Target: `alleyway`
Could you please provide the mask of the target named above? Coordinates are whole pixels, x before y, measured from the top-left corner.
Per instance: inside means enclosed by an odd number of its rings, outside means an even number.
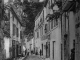
[[[42,60],[42,58],[39,58],[41,57],[34,55],[30,55],[32,56],[29,56],[23,59],[24,60]]]

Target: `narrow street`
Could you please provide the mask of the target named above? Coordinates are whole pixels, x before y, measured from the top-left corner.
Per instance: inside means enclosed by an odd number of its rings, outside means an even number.
[[[35,55],[31,55],[31,56],[26,57],[22,60],[42,60],[42,58],[40,58],[40,57]]]

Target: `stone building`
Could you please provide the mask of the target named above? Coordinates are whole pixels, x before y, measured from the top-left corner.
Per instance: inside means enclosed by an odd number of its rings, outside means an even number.
[[[46,0],[46,4],[45,5],[41,11],[36,17],[35,22],[35,26],[34,30],[35,36],[35,52],[37,49],[39,53],[41,49],[42,52],[42,54],[41,52],[42,56],[46,59],[44,60],[61,60],[61,25],[60,18],[55,19],[55,18],[52,17],[51,19],[50,16],[56,13],[52,10],[54,9],[51,9],[51,5],[55,3],[53,2],[57,2],[53,0]]]
[[[75,1],[73,0],[65,0],[67,1],[62,1],[62,12],[63,10],[61,21],[61,25],[62,23],[61,28],[62,28],[61,30],[62,32],[61,31],[62,35],[61,33],[62,39],[62,60],[66,60],[73,59],[75,60],[75,39],[76,41],[75,34]],[[72,58],[72,54],[74,54],[73,56]]]
[[[11,6],[10,9],[11,9],[10,14],[10,33],[12,44],[12,57],[15,58],[19,56],[20,55],[21,55],[22,46],[21,48],[22,44],[21,41],[22,43],[22,27],[23,29],[21,21],[21,16],[20,16],[16,15],[19,14],[20,15],[21,13],[22,12],[18,12],[14,7],[15,6]],[[17,13],[16,14],[16,12],[17,12]]]
[[[7,8],[9,15],[9,19],[8,19],[10,26],[9,24],[10,28],[9,26],[10,30],[9,29],[10,37],[10,58],[14,58],[15,59],[20,56],[21,56],[22,52],[22,46],[23,42],[22,44],[23,40],[23,32],[24,28],[22,22],[22,18],[21,13],[22,15],[22,9],[21,5],[17,4],[16,7],[14,3],[13,5],[13,1],[9,1],[8,5],[7,6],[8,10]],[[7,14],[7,16],[8,16],[8,15]]]
[[[79,60],[80,54],[80,49],[79,51],[80,47],[79,48],[80,44],[80,40],[79,42],[80,38],[80,1],[78,0],[76,0],[76,5],[75,10],[76,8],[75,19],[75,33],[76,37],[75,42],[75,60]]]
[[[4,0],[0,0],[0,60],[3,60],[4,58],[4,52],[5,54],[4,47],[4,42],[3,38],[4,36],[3,31],[2,27],[3,28],[2,24],[1,24],[3,21],[3,17],[4,5]]]

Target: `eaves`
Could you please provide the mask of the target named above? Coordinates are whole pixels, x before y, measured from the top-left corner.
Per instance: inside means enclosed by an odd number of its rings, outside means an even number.
[[[11,5],[10,10],[15,17],[19,22],[21,25],[22,27],[23,25],[23,23],[22,25],[21,20],[18,16],[14,10],[14,9]]]

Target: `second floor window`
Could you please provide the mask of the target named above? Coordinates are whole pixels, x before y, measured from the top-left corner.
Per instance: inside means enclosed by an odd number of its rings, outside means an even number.
[[[37,38],[39,38],[39,32],[37,32]]]
[[[53,20],[51,20],[51,29],[53,29]]]
[[[16,31],[16,27],[14,23],[13,25],[13,35],[15,35]]]
[[[46,42],[46,58],[49,58],[50,56],[50,42]]]
[[[17,38],[19,36],[18,33],[18,28],[15,29],[17,30],[16,32]]]
[[[45,24],[45,33],[47,33],[47,24]]]
[[[54,22],[54,26],[55,28],[58,24],[58,19],[55,19]]]
[[[22,31],[20,31],[20,39],[22,39]]]

